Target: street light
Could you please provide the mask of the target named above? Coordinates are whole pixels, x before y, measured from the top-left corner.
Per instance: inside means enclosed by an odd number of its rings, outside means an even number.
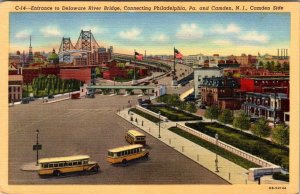
[[[160,118],[161,112],[160,111],[158,112],[159,118],[159,133],[158,138],[161,138],[160,133]]]
[[[218,156],[216,152],[215,166],[216,170],[215,172],[219,172],[218,165]],[[216,142],[216,146],[218,146],[218,137],[219,139],[218,134],[217,132],[215,135]]]
[[[37,147],[36,152],[37,150],[36,157],[36,166],[38,166],[39,152],[38,153],[39,148],[38,150],[39,140],[38,142],[39,135],[39,131],[37,128],[36,133],[36,145]]]

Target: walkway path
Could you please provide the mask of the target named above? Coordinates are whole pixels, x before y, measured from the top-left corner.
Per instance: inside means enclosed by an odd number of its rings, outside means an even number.
[[[160,132],[161,138],[158,138],[159,134],[159,129],[158,125],[136,114],[131,112],[128,115],[128,108],[116,113],[120,116],[129,122],[143,130],[152,136],[163,142],[189,158],[213,172],[229,182],[233,184],[257,184],[257,182],[249,181],[247,175],[248,170],[243,168],[228,160],[220,156],[218,156],[214,153],[184,138],[168,130],[169,127],[176,126],[176,122],[166,122],[161,122],[161,128]],[[280,183],[273,180],[269,177],[266,177],[261,180],[261,183]],[[216,163],[215,165],[216,156],[218,159],[218,168],[219,172],[216,172]],[[134,121],[130,121],[131,116]],[[183,124],[186,122],[177,122]]]

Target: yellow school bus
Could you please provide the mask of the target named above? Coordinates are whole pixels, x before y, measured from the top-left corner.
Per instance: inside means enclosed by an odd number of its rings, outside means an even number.
[[[87,155],[75,155],[73,156],[61,157],[49,158],[45,158],[39,159],[40,168],[38,171],[39,175],[50,175],[59,176],[64,173],[77,172],[98,172],[99,168],[98,162],[93,162],[88,160],[91,158]]]
[[[145,145],[146,143],[146,139],[145,141],[146,136],[142,133],[138,132],[140,131],[132,130],[128,130],[125,135],[125,140],[131,144],[140,144]]]
[[[129,161],[135,159],[149,156],[149,151],[142,147],[144,146],[140,144],[133,144],[135,145],[130,145],[116,148],[108,150],[108,152],[107,161],[113,164],[117,163],[121,163],[125,164]]]

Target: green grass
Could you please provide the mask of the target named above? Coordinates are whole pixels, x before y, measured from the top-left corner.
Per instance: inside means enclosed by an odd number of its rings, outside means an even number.
[[[139,110],[135,108],[131,108],[133,109],[130,109],[130,111],[135,113],[147,119],[152,122],[157,123],[161,120],[151,115]]]
[[[260,166],[256,164],[249,161],[230,152],[213,144],[198,137],[182,130],[176,127],[170,127],[169,130],[191,141],[217,154],[222,157],[227,159],[232,162],[246,169],[257,167],[259,167]],[[211,162],[213,163],[216,161],[212,160]]]
[[[285,147],[281,147],[281,146],[259,137],[233,129],[227,126],[222,125],[218,123],[204,123],[198,122],[200,123],[189,123],[185,125],[212,137],[214,137],[217,132],[220,140],[244,151],[251,154],[266,160],[270,162],[283,167],[289,170],[289,149]]]
[[[26,85],[24,86],[23,87],[23,96],[25,97],[29,96],[30,93],[34,93],[31,86],[29,84],[28,88],[28,92],[27,93],[27,89]],[[61,94],[71,92],[73,91],[69,90],[71,91],[65,90],[59,90],[61,91],[55,90],[56,91],[51,90],[49,94],[52,95]],[[39,97],[43,97],[44,95],[44,97],[48,96],[48,94],[47,90],[39,90],[38,95],[34,95],[34,97],[39,98]]]
[[[175,121],[185,121],[198,120],[202,120],[202,117],[200,117],[184,112],[185,111],[175,109],[168,106],[161,106],[149,105],[151,106],[147,106],[146,108],[156,113],[161,112],[161,115],[166,117],[170,120]]]
[[[127,82],[132,81],[132,78],[126,78],[119,77],[115,78],[115,81],[118,82]]]

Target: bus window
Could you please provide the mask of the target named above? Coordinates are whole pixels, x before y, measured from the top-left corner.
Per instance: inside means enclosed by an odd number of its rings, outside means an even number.
[[[72,166],[72,162],[68,162],[68,166]]]
[[[58,163],[54,163],[54,167],[58,167]]]
[[[78,161],[78,165],[82,165],[82,161]]]
[[[117,155],[118,157],[121,156],[121,152],[118,152]]]
[[[52,168],[53,166],[53,164],[51,162],[49,165],[49,168]]]
[[[83,162],[84,164],[88,164],[88,160],[84,160]]]
[[[75,161],[73,162],[73,166],[76,165],[78,165],[78,163],[79,162]]]
[[[64,165],[64,163],[59,163],[59,167],[63,167]]]

